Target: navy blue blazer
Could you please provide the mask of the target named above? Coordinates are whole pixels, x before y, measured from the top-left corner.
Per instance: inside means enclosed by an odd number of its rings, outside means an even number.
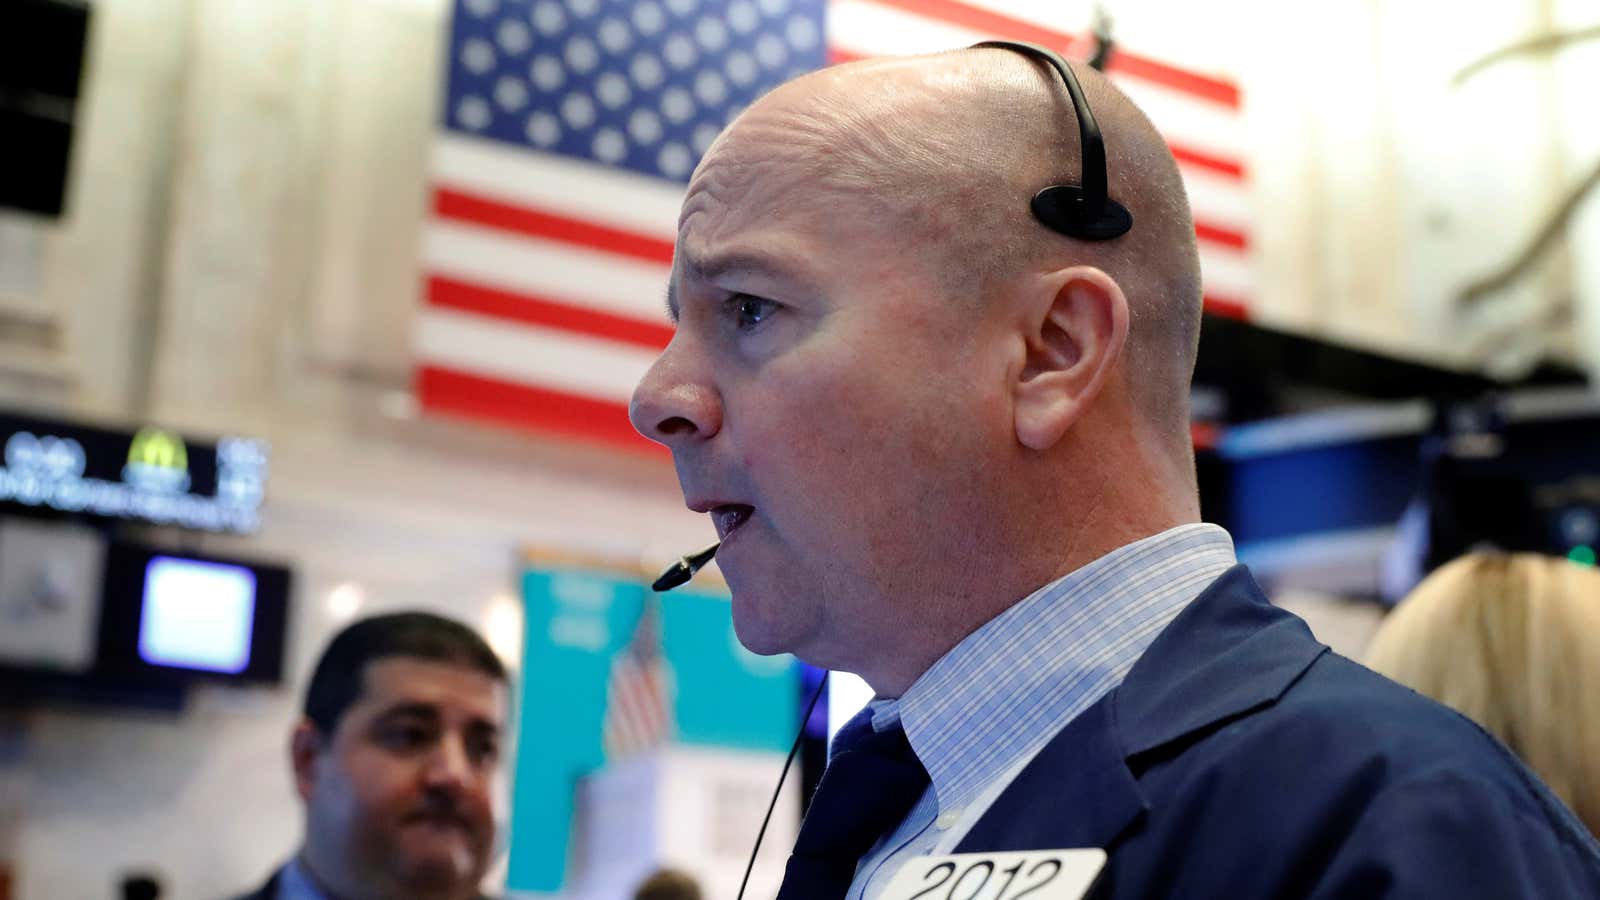
[[[279,884],[283,869],[281,868],[271,875],[267,882],[255,891],[238,897],[233,900],[277,900]],[[475,900],[490,900],[486,896],[480,895]]]
[[[1110,858],[1093,898],[1562,898],[1600,898],[1600,846],[1571,813],[1503,746],[1465,718],[1334,653],[1314,639],[1302,620],[1270,605],[1244,566],[1227,571],[1162,632],[1120,686],[1069,724],[1007,788],[957,848],[957,852],[1083,847],[1105,847]]]

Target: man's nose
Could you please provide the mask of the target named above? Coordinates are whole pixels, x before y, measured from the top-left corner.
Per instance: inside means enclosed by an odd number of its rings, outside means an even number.
[[[709,439],[720,430],[722,414],[720,397],[707,378],[703,377],[691,359],[688,349],[680,346],[676,336],[673,341],[646,373],[633,393],[629,411],[632,424],[641,435],[676,450],[693,441]]]
[[[429,787],[454,791],[463,789],[477,776],[464,740],[459,737],[447,737],[440,742],[428,761],[425,777]]]

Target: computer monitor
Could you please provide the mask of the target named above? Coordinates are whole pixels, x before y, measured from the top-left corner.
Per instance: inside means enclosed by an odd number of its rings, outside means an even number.
[[[97,671],[137,679],[173,680],[214,679],[277,684],[282,676],[290,576],[286,567],[236,559],[172,552],[118,542],[107,553]]]

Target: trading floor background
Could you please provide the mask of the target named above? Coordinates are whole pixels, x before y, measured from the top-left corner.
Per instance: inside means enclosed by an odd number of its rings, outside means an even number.
[[[683,181],[719,129],[762,90],[803,70],[843,60],[962,46],[993,35],[1049,42],[1077,60],[1104,49],[1107,69],[1172,143],[1196,213],[1208,305],[1194,404],[1205,516],[1232,531],[1242,559],[1333,647],[1358,659],[1387,608],[1445,555],[1485,543],[1593,562],[1600,520],[1600,138],[1591,87],[1600,80],[1600,13],[1579,0],[1512,0],[1463,11],[1457,4],[955,0],[12,0],[0,16],[0,444],[0,899],[113,898],[124,878],[148,873],[170,898],[219,898],[258,883],[300,840],[286,744],[310,664],[333,631],[360,614],[421,607],[478,627],[513,671],[518,721],[506,846],[488,887],[520,896],[610,897],[662,864],[680,866],[729,898],[815,672],[738,647],[714,570],[683,605],[650,601],[643,587],[660,566],[715,539],[710,522],[686,509],[668,455],[632,433],[623,410],[633,384],[671,333],[661,303]],[[149,568],[162,556],[240,566],[254,578],[253,662],[194,664],[181,638],[163,663],[106,630],[117,616],[151,616]],[[783,805],[768,872],[792,836],[826,738],[819,718]],[[831,698],[848,715],[844,679]]]

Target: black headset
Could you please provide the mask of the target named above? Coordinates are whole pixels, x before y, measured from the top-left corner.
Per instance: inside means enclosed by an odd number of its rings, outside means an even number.
[[[976,43],[973,48],[991,47],[1012,50],[1045,62],[1057,71],[1065,83],[1078,121],[1082,162],[1080,185],[1061,184],[1044,187],[1031,200],[1031,210],[1037,219],[1052,230],[1080,240],[1099,241],[1115,239],[1132,229],[1132,217],[1126,208],[1108,197],[1106,162],[1104,142],[1096,121],[1074,73],[1061,55],[1041,45],[1020,41],[995,40]]]

